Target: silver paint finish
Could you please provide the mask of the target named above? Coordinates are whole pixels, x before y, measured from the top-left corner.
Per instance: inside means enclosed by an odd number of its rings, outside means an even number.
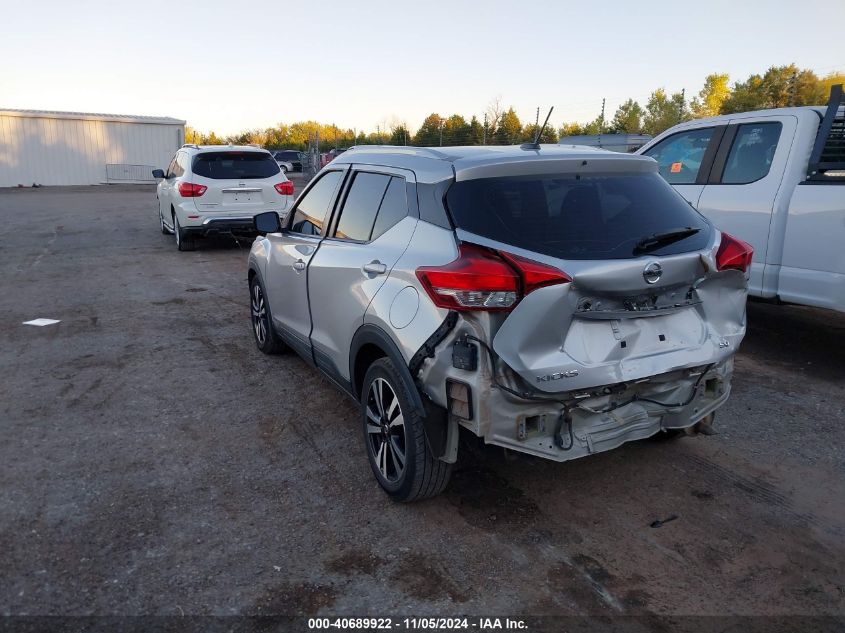
[[[458,380],[471,387],[472,420],[451,417],[450,427],[459,423],[491,443],[560,461],[581,457],[668,429],[690,427],[720,406],[729,395],[734,354],[745,332],[746,276],[736,271],[716,272],[715,256],[721,234],[713,229],[710,244],[704,250],[663,257],[646,256],[622,260],[562,260],[408,217],[371,244],[339,244],[313,237],[319,248],[306,265],[308,274],[291,273],[293,239],[286,234],[255,240],[249,262],[269,278],[284,276],[268,293],[294,292],[301,307],[289,312],[303,316],[310,295],[313,330],[306,338],[347,377],[349,340],[363,323],[383,329],[407,363],[447,318],[448,310],[435,307],[415,274],[417,267],[445,265],[457,258],[459,240],[510,252],[564,270],[574,282],[536,289],[508,313],[465,312],[420,370],[417,385],[434,404],[447,407],[446,379]],[[516,148],[368,148],[350,150],[331,163],[348,167],[389,165],[413,170],[417,182],[439,182],[457,172],[461,178],[565,169],[652,172],[657,168],[653,159],[614,155],[582,148],[529,152]],[[487,342],[497,356],[496,377],[490,355],[479,346],[477,372],[453,368],[450,349],[459,338],[468,334]],[[565,451],[554,440],[564,402],[572,403],[572,446]],[[497,387],[496,382],[519,391],[533,390],[535,401],[520,399]],[[658,404],[637,400],[602,414],[612,404],[635,396],[664,403]],[[304,325],[282,312],[279,322],[302,331]],[[366,269],[373,261],[384,264],[386,271]]]

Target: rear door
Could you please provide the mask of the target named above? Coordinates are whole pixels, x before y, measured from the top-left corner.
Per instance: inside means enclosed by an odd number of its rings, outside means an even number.
[[[409,211],[409,200],[415,197],[414,173],[404,170],[368,166],[353,170],[343,197],[343,206],[332,221],[328,236],[323,240],[308,269],[309,294],[313,324],[311,339],[317,364],[341,382],[349,381],[349,349],[354,332],[363,324],[365,312],[397,261],[407,247],[418,221]]]
[[[277,163],[268,152],[221,150],[196,154],[193,160],[191,180],[208,188],[204,195],[195,199],[197,210],[205,216],[216,217],[241,217],[250,218],[258,213],[269,210],[285,210],[288,202],[287,196],[281,195],[275,188],[275,184],[285,181]]]
[[[777,289],[777,276],[767,280],[766,261],[779,264],[782,244],[778,238],[776,245],[770,238],[773,217],[780,214],[785,218],[789,202],[788,195],[782,198],[776,208],[776,198],[782,181],[797,123],[795,116],[768,116],[762,117],[731,119],[714,160],[708,179],[699,199],[698,209],[721,229],[751,244],[755,248],[749,283],[751,294],[762,296],[775,296]]]
[[[309,307],[307,279],[309,263],[323,237],[324,229],[330,215],[346,170],[338,169],[325,172],[318,177],[301,196],[288,219],[287,227],[280,233],[266,236],[270,243],[270,253],[265,282],[271,311],[276,328],[284,340],[306,358],[311,358],[311,348],[309,340],[311,329],[311,315]]]
[[[715,155],[726,126],[712,124],[682,130],[666,137],[639,153],[653,158],[658,162],[659,172],[691,205],[697,206],[709,172],[710,166]]]

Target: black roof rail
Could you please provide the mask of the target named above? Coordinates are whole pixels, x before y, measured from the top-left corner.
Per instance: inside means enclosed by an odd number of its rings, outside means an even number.
[[[845,113],[839,116],[839,109],[845,102],[843,95],[843,84],[832,85],[826,112],[819,127],[809,162],[809,180],[832,182],[826,171],[844,172],[835,174],[836,181],[845,181]]]

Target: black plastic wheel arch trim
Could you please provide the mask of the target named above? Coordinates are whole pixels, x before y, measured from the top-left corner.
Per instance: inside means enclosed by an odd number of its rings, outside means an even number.
[[[362,395],[357,388],[359,381],[363,381],[364,376],[356,376],[356,358],[361,348],[368,344],[373,344],[385,352],[406,382],[411,394],[412,405],[420,415],[425,415],[425,409],[420,396],[403,358],[397,346],[386,332],[378,326],[371,324],[364,324],[358,329],[353,337],[350,349],[350,380],[355,396],[360,400]]]
[[[458,312],[454,311],[450,311],[444,321],[426,341],[414,355],[411,359],[408,366],[411,375],[415,381],[425,359],[434,357],[436,348],[454,328],[458,320]]]
[[[448,438],[448,416],[445,410],[426,397],[424,402],[414,376],[405,363],[399,349],[387,333],[378,326],[371,324],[365,324],[354,334],[350,350],[350,373],[352,389],[356,392],[359,376],[356,375],[355,360],[361,348],[368,344],[372,344],[380,348],[393,363],[408,388],[412,402],[412,406],[422,418],[427,445],[432,454],[438,459],[445,455]],[[426,342],[413,358],[411,362],[433,342],[435,336],[443,330],[439,337],[438,342],[444,338],[457,322],[458,313],[453,312]],[[354,393],[360,402],[362,393]],[[425,357],[421,357],[419,361],[420,366]],[[450,324],[444,331],[446,323]]]

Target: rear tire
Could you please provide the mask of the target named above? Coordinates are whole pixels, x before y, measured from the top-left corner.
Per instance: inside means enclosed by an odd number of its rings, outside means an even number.
[[[406,384],[389,358],[379,358],[369,368],[364,379],[361,402],[364,437],[368,459],[373,473],[382,489],[395,501],[408,502],[436,496],[444,490],[451,476],[452,465],[435,458],[431,453],[426,440],[423,419],[411,406],[411,395]]]
[[[191,251],[195,249],[195,243],[193,238],[188,236],[187,232],[180,226],[176,213],[174,211],[173,219],[174,234],[176,238],[176,246],[179,251]]]
[[[272,324],[272,318],[263,285],[256,273],[250,281],[250,301],[252,333],[257,346],[262,353],[270,355],[277,354],[287,350],[287,346],[277,335]]]

